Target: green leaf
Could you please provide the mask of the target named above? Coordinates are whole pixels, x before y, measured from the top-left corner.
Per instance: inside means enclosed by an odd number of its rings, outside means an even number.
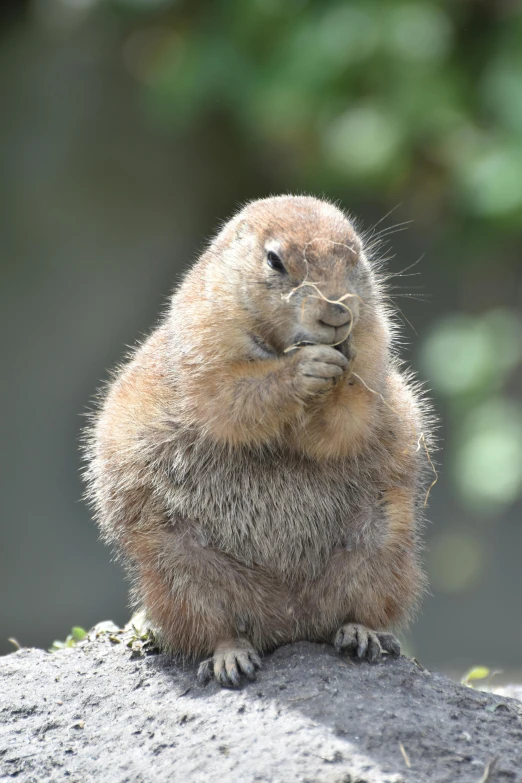
[[[71,629],[71,633],[66,637],[65,641],[55,640],[49,649],[49,652],[55,652],[62,649],[71,648],[75,646],[77,642],[82,641],[87,636],[87,632],[82,627],[76,626]]]
[[[477,666],[470,669],[464,676],[461,680],[461,684],[466,685],[473,681],[480,680],[484,679],[489,676],[490,672],[490,668],[483,666]]]

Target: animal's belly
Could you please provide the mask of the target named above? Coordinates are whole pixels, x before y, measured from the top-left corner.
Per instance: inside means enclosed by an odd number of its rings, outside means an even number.
[[[333,550],[341,547],[349,549],[374,544],[382,533],[379,508],[376,504],[377,492],[367,481],[364,488],[348,464],[340,463],[324,466],[309,460],[286,458],[271,453],[215,451],[209,450],[202,453],[192,449],[190,459],[175,460],[172,468],[171,513],[193,521],[200,529],[202,540],[249,565],[254,563],[291,580],[304,576],[314,578],[323,570]]]

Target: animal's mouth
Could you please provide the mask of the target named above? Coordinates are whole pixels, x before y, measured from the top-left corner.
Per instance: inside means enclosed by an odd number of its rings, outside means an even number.
[[[320,341],[315,341],[308,339],[305,340],[301,340],[288,347],[284,351],[284,353],[289,353],[289,352],[303,347],[315,345],[329,345]],[[340,343],[333,345],[329,346],[342,353],[346,355],[347,338]]]
[[[338,328],[336,327],[331,329],[329,334],[323,330],[309,330],[301,327],[293,334],[294,340],[291,345],[284,348],[283,353],[287,354],[301,348],[308,346],[317,345],[334,348],[348,358],[351,351],[351,346],[353,339],[351,328],[346,329],[342,327]]]

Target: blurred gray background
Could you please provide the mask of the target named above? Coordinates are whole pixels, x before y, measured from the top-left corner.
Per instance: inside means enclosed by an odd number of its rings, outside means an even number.
[[[195,259],[210,234],[245,200],[280,192],[310,192],[338,200],[368,227],[382,219],[389,269],[397,272],[418,262],[405,276],[393,279],[406,360],[431,389],[441,421],[442,450],[436,455],[441,476],[430,497],[426,562],[433,590],[407,637],[408,648],[425,664],[458,672],[480,663],[518,677],[522,669],[522,498],[522,15],[519,3],[272,0],[193,2],[178,0],[36,0],[4,3],[0,15],[0,220],[2,352],[2,507],[0,525],[0,654],[14,649],[7,638],[46,648],[76,625],[89,626],[101,620],[127,621],[127,589],[121,570],[101,543],[81,495],[79,434],[96,390],[127,349],[152,328],[182,270]]]

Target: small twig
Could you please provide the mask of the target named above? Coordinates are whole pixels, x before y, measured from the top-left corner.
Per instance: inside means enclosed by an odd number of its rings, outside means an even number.
[[[424,447],[427,457],[429,463],[434,475],[434,478],[427,491],[425,496],[424,507],[426,507],[428,502],[429,496],[432,489],[437,482],[439,477],[428,450],[424,433],[420,434],[418,442],[416,451],[420,450],[420,446],[421,440]]]
[[[19,762],[21,760],[33,757],[39,754],[36,752],[32,753],[26,754],[9,759],[4,759],[5,763],[11,764]]]
[[[400,741],[399,743],[399,747],[407,768],[411,768],[411,763],[408,755],[402,743]]]
[[[300,289],[304,287],[310,287],[314,289],[317,294],[315,298],[319,298],[330,304],[339,304],[351,312],[350,308],[344,302],[345,299],[350,298],[356,298],[363,302],[360,296],[354,293],[347,293],[338,299],[334,300],[327,298],[321,291],[316,283],[310,282],[305,280],[292,289],[288,294],[282,295],[282,299],[287,302],[288,302],[293,295]]]
[[[429,454],[424,433],[420,433],[415,451],[419,452],[421,440],[422,441],[426,452],[429,463],[434,474],[434,479],[427,491],[424,502],[424,507],[428,506],[427,505],[431,489],[434,487],[438,480],[438,473]],[[390,404],[381,393],[376,390],[371,388],[358,374],[352,371],[352,375],[356,377],[365,387],[370,392],[378,396],[381,400],[395,415],[399,416],[398,412]]]
[[[308,696],[307,696],[291,699],[286,700],[290,703],[300,702],[314,698],[320,694],[316,693],[315,693]]]
[[[492,774],[494,771],[498,760],[498,756],[489,761],[486,765],[482,776],[478,783],[489,783],[492,779]]]

